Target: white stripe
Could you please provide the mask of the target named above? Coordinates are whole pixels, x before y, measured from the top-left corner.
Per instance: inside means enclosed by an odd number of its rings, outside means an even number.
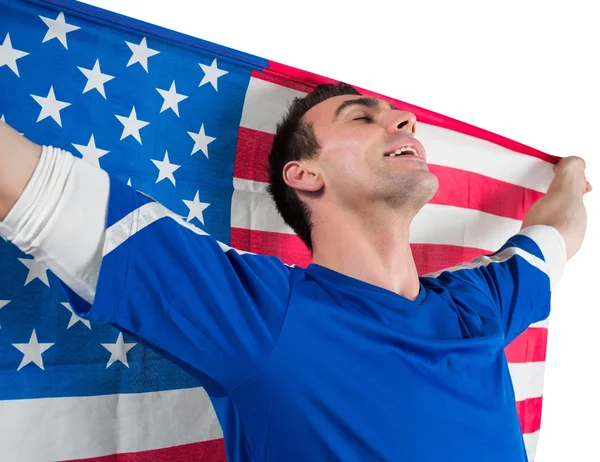
[[[549,317],[544,320],[531,324],[530,327],[537,328],[548,328],[549,326]]]
[[[306,93],[298,91],[279,85],[252,77],[251,77],[245,98],[240,126],[273,134],[275,133],[276,127],[282,116],[286,113],[288,104],[296,97],[304,97]]]
[[[540,430],[536,431],[537,432],[523,434],[525,446],[529,462],[534,462],[535,458],[536,451],[538,446]]]
[[[474,172],[503,181],[542,192],[546,192],[554,176],[552,164],[532,156],[521,154],[488,141],[443,128],[419,122],[417,129],[417,137],[424,145],[428,154],[428,161],[433,164]],[[275,133],[277,123],[285,113],[288,105],[294,97],[303,96],[307,93],[301,92],[255,78],[251,78],[246,95],[240,126],[272,134]]]
[[[3,462],[16,461],[20,462],[60,460],[97,457],[117,453],[135,452],[169,447],[213,439],[222,437],[222,432],[211,404],[203,388],[188,389],[137,394],[126,394],[101,396],[2,401],[0,405],[0,445]]]
[[[521,225],[520,221],[487,213],[472,209],[434,204],[426,204],[420,212],[415,216],[410,229],[410,243],[431,244],[442,244],[481,249],[488,251],[495,251],[505,244],[507,238],[517,233]]]
[[[159,219],[168,217],[172,218],[184,226],[198,234],[204,235],[208,234],[191,224],[184,221],[182,217],[172,212],[158,202],[149,202],[134,210],[117,222],[109,227],[106,231],[105,242],[103,250],[103,255],[107,255],[120,245],[127,239]]]
[[[509,247],[492,256],[480,256],[469,262],[464,262],[452,267],[428,274],[425,276],[436,278],[443,272],[452,272],[467,269],[473,269],[483,266],[487,266],[492,263],[501,263],[506,261],[517,255],[521,257],[533,266],[548,275],[548,268],[545,262],[537,257],[519,248],[513,247]]]
[[[106,231],[103,252],[103,256],[107,255],[135,234],[153,223],[163,218],[171,218],[184,227],[199,235],[208,236],[206,232],[192,224],[186,221],[180,216],[171,211],[161,204],[157,202],[149,202],[131,212],[120,220],[109,227]],[[232,250],[240,254],[250,253],[244,251],[232,248],[222,242],[216,241],[224,252]]]
[[[427,204],[417,215],[411,225],[410,243],[442,244],[471,247],[494,252],[505,243],[506,239],[519,231],[521,222],[513,219],[502,217],[471,209],[433,204]],[[291,234],[295,233],[286,225],[277,211],[274,203],[266,191],[266,183],[234,178],[234,190],[232,201],[231,226],[237,228]]]
[[[211,404],[203,388],[136,394],[111,395],[95,397],[52,398],[32,400],[1,401],[0,410],[0,446],[2,450],[2,460],[23,462],[45,460],[59,460],[96,457],[117,453],[136,452],[170,447],[223,437],[222,432]],[[510,364],[513,383],[520,381],[514,378],[525,374],[540,377],[539,371],[525,371],[526,367],[517,368]],[[524,435],[528,454],[538,446],[536,432]],[[531,390],[531,397],[537,396],[537,391]]]
[[[546,192],[554,176],[553,164],[532,156],[522,154],[497,145],[485,140],[443,128],[422,123],[417,126],[417,138],[424,144],[427,154],[427,161],[432,164],[464,170],[477,173],[506,182],[542,192]]]
[[[554,289],[562,277],[567,259],[566,244],[564,239],[558,230],[553,227],[544,225],[532,225],[521,230],[519,234],[527,236],[535,242],[539,247],[545,260],[548,265],[551,282],[551,290]]]
[[[295,234],[293,230],[284,222],[277,210],[274,202],[266,191],[266,183],[240,179],[234,177],[233,181],[234,185],[234,191],[232,196],[231,211],[231,227],[261,231],[267,231],[286,234]]]
[[[508,364],[514,388],[516,400],[520,401],[531,398],[537,398],[542,396],[543,390],[545,364],[544,360],[539,362],[513,363]]]

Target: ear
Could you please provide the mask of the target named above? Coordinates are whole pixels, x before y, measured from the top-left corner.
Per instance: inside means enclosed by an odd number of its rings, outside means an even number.
[[[283,173],[283,178],[287,185],[297,190],[312,192],[319,191],[323,186],[323,181],[321,176],[315,169],[311,168],[309,163],[297,161],[290,161],[284,166]]]

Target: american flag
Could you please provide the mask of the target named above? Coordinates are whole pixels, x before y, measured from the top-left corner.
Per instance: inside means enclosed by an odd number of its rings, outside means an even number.
[[[288,102],[330,79],[69,0],[0,0],[0,117],[34,142],[60,147],[124,180],[223,242],[242,250],[278,256],[284,261],[304,266],[311,260],[307,249],[278,215],[265,190],[265,161],[276,124]],[[181,369],[112,326],[89,323],[73,314],[54,274],[10,244],[0,240],[0,459],[4,461],[74,460],[119,461],[225,461],[221,429],[201,384]],[[440,190],[416,217],[411,229],[411,246],[421,275],[497,250],[509,236],[517,232],[528,208],[548,190],[556,158],[500,136],[413,105],[360,89],[363,93],[381,97],[415,113],[419,121],[417,134],[428,150],[430,168],[440,179]],[[548,320],[532,325],[505,349],[516,393],[518,412],[529,457],[533,461],[540,428]]]

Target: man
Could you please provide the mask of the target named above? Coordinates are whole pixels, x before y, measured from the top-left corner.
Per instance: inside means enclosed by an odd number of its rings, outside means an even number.
[[[550,292],[560,277],[566,260],[578,251],[585,233],[586,215],[582,197],[591,188],[585,178],[583,159],[565,157],[555,168],[556,176],[547,193],[528,212],[521,231],[493,255],[426,277],[418,277],[409,245],[409,225],[416,214],[435,194],[439,181],[427,168],[425,148],[415,139],[416,117],[379,100],[363,97],[349,85],[323,85],[304,98],[295,100],[278,128],[269,159],[270,191],[282,216],[313,252],[313,263],[306,269],[290,266],[273,257],[244,254],[219,243],[154,201],[60,149],[32,144],[5,125],[0,126],[0,233],[45,264],[62,280],[75,313],[92,320],[111,323],[143,340],[199,377],[211,397],[224,432],[228,456],[231,461],[527,461],[504,348],[532,323],[549,316]]]

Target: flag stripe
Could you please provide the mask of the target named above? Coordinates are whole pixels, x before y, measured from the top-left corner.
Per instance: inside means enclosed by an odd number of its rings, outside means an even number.
[[[290,265],[294,264],[301,267],[305,267],[309,265],[311,261],[311,255],[306,247],[297,235],[293,234],[271,232],[254,230],[243,228],[232,227],[230,241],[233,248],[246,250],[253,253],[259,253],[268,255],[277,256],[285,263]]]
[[[58,460],[106,456],[112,454],[152,450],[222,438],[222,432],[211,404],[203,388],[184,389],[145,393],[133,393],[83,397],[53,398],[25,400],[8,400],[2,402],[2,418],[0,422],[0,432],[3,441],[2,452],[3,460]],[[83,425],[67,425],[59,424],[65,417],[70,422],[86,423]],[[27,445],[23,444],[23,430],[27,431]],[[49,444],[50,440],[57,444]]]
[[[519,417],[521,428],[523,433],[532,433],[540,429],[541,423],[541,415],[543,398],[540,395],[540,397],[523,400],[517,402],[517,410]]]
[[[363,94],[377,97],[394,103],[397,107],[414,113],[420,122],[435,126],[490,142],[514,152],[520,153],[552,163],[556,163],[558,158],[531,147],[492,132],[415,105],[386,96],[376,92],[353,85],[358,90]],[[270,61],[268,67],[260,71],[253,71],[251,75],[254,79],[280,86],[286,87],[298,94],[306,93],[310,91],[317,85],[324,83],[337,83],[336,80],[278,63]]]
[[[277,256],[288,264],[295,264],[305,268],[311,261],[310,253],[297,235],[233,227],[231,231],[231,246],[237,249],[246,249],[250,252],[256,253],[261,252],[265,254]],[[486,252],[481,249],[453,245],[412,243],[411,248],[416,263],[418,274],[422,275],[453,266],[457,261],[470,261]]]
[[[531,327],[548,328],[549,326],[549,316],[547,319],[537,322],[531,325]]]
[[[183,445],[170,448],[130,453],[115,454],[106,456],[82,459],[72,459],[67,462],[170,462],[187,462],[191,461],[214,462],[227,462],[223,438],[207,441]]]
[[[537,362],[546,361],[546,353],[548,330],[547,328],[535,327],[532,325],[508,345],[505,350],[509,363],[524,363],[532,361]]]
[[[162,448],[191,445],[184,448],[172,449],[177,454],[191,454],[214,446],[201,447],[189,444],[200,441],[210,441],[223,436],[207,396],[201,388],[189,389],[150,393],[111,395],[98,397],[79,397],[3,402],[3,417],[0,426],[4,441],[14,443],[3,447],[3,456],[8,460],[67,460],[97,457],[93,460],[127,461],[132,459],[107,459],[102,456],[118,453],[124,454],[142,451],[152,451],[146,454],[157,458],[152,460],[178,460],[165,458],[161,459],[166,453],[154,450]],[[525,422],[521,416],[524,432],[531,432],[540,428],[537,418],[541,399],[543,380],[531,380],[531,378],[543,378],[544,363],[530,362],[531,363],[509,365],[517,395],[517,408],[527,410]],[[56,418],[66,415],[87,424],[78,432],[79,426],[68,427],[56,424]],[[27,428],[29,444],[25,448],[20,442],[20,430]],[[88,428],[102,429],[96,435],[89,434]],[[60,442],[57,446],[47,445],[48,441]],[[49,417],[40,420],[40,415]],[[188,460],[205,460],[197,458]]]
[[[509,363],[509,368],[515,392],[516,401],[522,401],[531,398],[541,397],[543,393],[543,380],[544,376],[545,362],[541,361],[539,362],[515,363]]]
[[[463,246],[494,251],[498,249],[504,244],[506,237],[518,233],[522,221],[510,218],[498,216],[472,209],[434,204],[426,204],[411,223],[410,243],[438,244]],[[287,234],[294,233],[278,213],[274,203],[266,192],[266,184],[264,183],[234,178],[234,190],[232,200],[231,227]]]
[[[529,462],[534,462],[535,455],[537,447],[539,440],[539,429],[534,432],[528,433],[524,433],[523,438],[524,436],[524,442]],[[541,408],[538,413],[541,415]]]

